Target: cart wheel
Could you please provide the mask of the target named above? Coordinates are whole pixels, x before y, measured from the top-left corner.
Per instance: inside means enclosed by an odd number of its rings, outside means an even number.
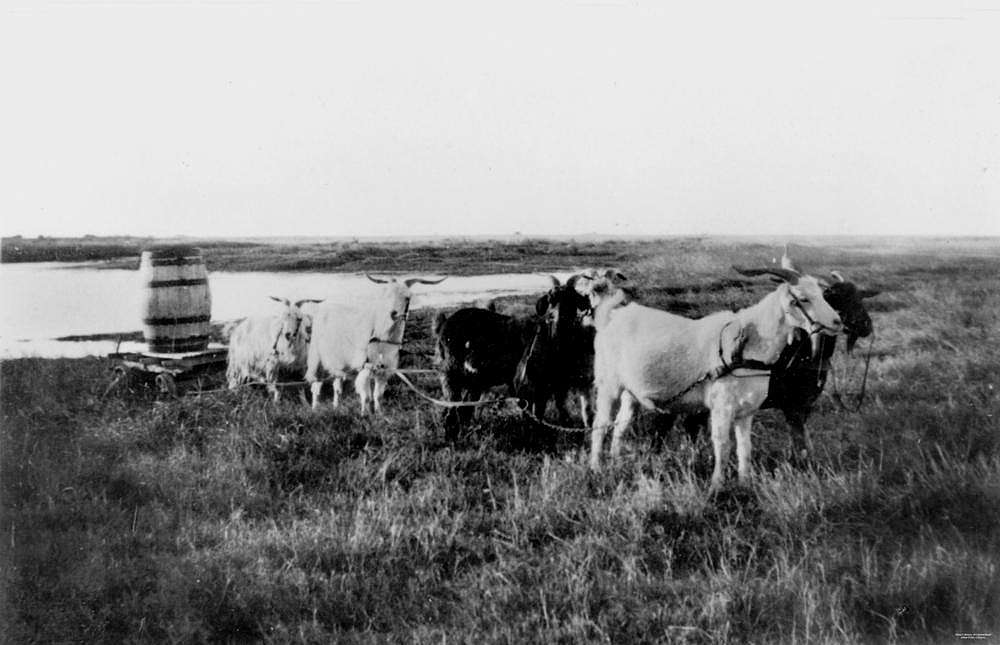
[[[172,375],[164,373],[156,375],[155,382],[158,390],[161,394],[165,394],[175,398],[178,396],[176,384]]]

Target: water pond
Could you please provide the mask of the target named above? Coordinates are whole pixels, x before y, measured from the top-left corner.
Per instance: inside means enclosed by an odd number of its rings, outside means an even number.
[[[70,341],[58,339],[70,336],[133,332],[140,329],[143,290],[138,270],[100,269],[92,265],[56,263],[7,263],[0,266],[0,359],[32,356],[47,357],[75,357],[106,354],[115,350],[116,341],[82,340]],[[209,272],[213,322],[222,322],[247,316],[274,312],[276,306],[268,296],[286,297],[292,300],[312,298],[348,303],[361,301],[372,293],[375,286],[362,274],[329,273]],[[452,277],[437,285],[414,285],[413,309],[451,306],[483,298],[541,292],[550,287],[548,277],[538,274],[501,274]],[[144,346],[138,343],[122,343],[122,351],[142,351]],[[569,275],[556,273],[557,277],[564,279]]]

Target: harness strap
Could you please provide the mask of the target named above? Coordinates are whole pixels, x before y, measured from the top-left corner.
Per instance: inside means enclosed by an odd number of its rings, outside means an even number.
[[[515,375],[514,384],[516,388],[520,388],[526,379],[528,363],[531,357],[534,353],[540,336],[542,331],[545,326],[545,320],[543,319],[536,324],[536,328],[531,342],[527,347],[518,364]]]
[[[754,359],[742,359],[742,347],[740,347],[740,352],[739,359],[730,363],[726,361],[723,345],[723,338],[725,330],[734,323],[738,323],[738,318],[734,318],[726,323],[720,332],[718,347],[718,356],[722,365],[721,367],[708,373],[705,378],[719,378],[729,374],[735,370],[740,369],[747,369],[763,371],[770,371],[774,369],[777,363],[770,364]],[[741,328],[737,337],[744,331]]]
[[[401,346],[405,343],[402,341],[384,340],[374,336],[368,341],[368,344],[372,344],[377,343],[393,345],[397,346]]]
[[[809,314],[798,299],[792,296],[792,304],[798,308],[812,328],[809,334],[812,335],[818,334],[822,329],[829,329],[826,325],[816,322]]]

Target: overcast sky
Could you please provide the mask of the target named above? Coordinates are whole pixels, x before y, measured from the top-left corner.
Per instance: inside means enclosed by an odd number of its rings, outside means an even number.
[[[208,2],[6,2],[0,10],[0,67],[4,86],[0,112],[0,215],[3,234],[371,235],[764,233],[769,234],[1000,234],[1000,6],[994,0],[867,2],[659,2],[600,0],[577,2],[277,2],[216,0]]]

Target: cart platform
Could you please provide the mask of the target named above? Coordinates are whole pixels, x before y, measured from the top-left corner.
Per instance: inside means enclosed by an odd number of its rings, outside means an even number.
[[[176,396],[180,385],[189,385],[195,382],[199,388],[205,379],[224,370],[226,366],[228,347],[211,343],[206,350],[181,353],[122,352],[111,353],[107,356],[114,364],[113,371],[115,375],[108,391],[131,378],[146,379],[151,378],[161,393]]]

